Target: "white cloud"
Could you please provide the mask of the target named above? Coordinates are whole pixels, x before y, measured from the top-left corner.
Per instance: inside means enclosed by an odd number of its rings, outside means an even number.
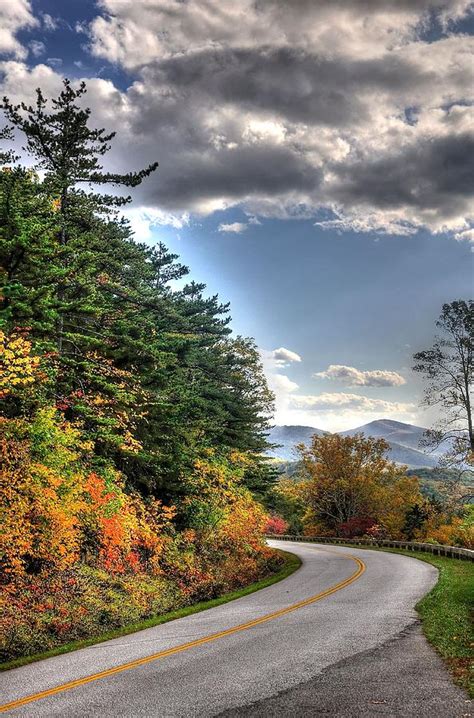
[[[337,381],[347,386],[360,386],[377,387],[400,386],[405,384],[406,380],[398,372],[383,370],[377,370],[365,371],[357,369],[353,367],[342,365],[329,365],[325,371],[315,373],[313,376],[316,378],[328,379]]]
[[[170,226],[176,229],[181,229],[189,223],[189,216],[185,213],[179,216],[164,212],[155,208],[137,207],[128,207],[123,210],[123,213],[130,223],[131,229],[141,241],[149,241],[153,239],[153,229],[159,226]]]
[[[33,40],[29,43],[29,47],[34,57],[36,58],[44,54],[46,48],[44,43],[40,41],[34,40]]]
[[[245,223],[237,222],[227,224],[223,223],[219,224],[218,228],[218,232],[225,233],[234,233],[238,234],[244,232],[247,228],[248,225]]]
[[[57,68],[62,66],[63,62],[62,58],[53,57],[49,57],[46,59],[46,63],[51,66]]]
[[[269,377],[269,385],[272,390],[275,394],[286,393],[290,393],[298,389],[299,385],[289,379],[286,375],[278,374],[274,374]]]
[[[29,0],[3,0],[0,4],[0,53],[8,54],[17,58],[24,58],[28,51],[23,47],[17,39],[16,34],[19,30],[36,27],[38,23],[32,13],[31,4]]]
[[[341,431],[386,416],[402,421],[414,423],[419,422],[418,411],[415,404],[371,398],[350,393],[322,393],[318,395],[298,394],[299,385],[285,374],[281,373],[283,368],[290,365],[290,357],[301,357],[295,352],[282,348],[275,350],[260,350],[261,359],[269,386],[275,395],[275,415],[274,420],[276,424],[299,425],[313,426],[327,431]]]
[[[293,396],[291,400],[291,406],[296,409],[305,409],[314,412],[319,412],[330,411],[335,409],[346,410],[383,414],[388,414],[408,412],[414,409],[414,404],[398,402],[392,402],[379,399],[373,399],[359,395],[347,393],[322,393],[318,395],[303,395]]]
[[[400,402],[393,402],[377,399],[372,399],[359,395],[344,393],[323,393],[319,395],[305,395],[289,394],[287,404],[279,410],[276,417],[276,424],[296,424],[312,426],[329,431],[340,431],[359,426],[374,420],[386,417],[411,423],[419,423],[420,419],[418,410],[415,404]]]
[[[59,23],[57,18],[54,17],[47,13],[42,13],[41,15],[43,23],[43,27],[46,31],[51,32],[55,31],[58,27]]]
[[[290,399],[292,394],[299,389],[299,385],[285,374],[280,373],[282,369],[291,363],[301,361],[299,355],[294,352],[283,347],[275,350],[260,350],[260,354],[263,368],[267,379],[268,385],[275,397],[275,420],[279,423],[285,423],[280,420],[286,416],[289,410]]]
[[[159,4],[152,0],[101,0],[100,4],[104,12],[91,23],[93,50],[97,56],[122,64],[129,69],[134,69],[164,56],[187,51],[189,47],[213,47],[221,45],[247,47],[285,45],[316,49],[324,54],[340,54],[350,56],[367,55],[374,58],[390,47],[398,47],[415,39],[418,24],[427,20],[430,12],[437,12],[444,25],[463,16],[470,6],[469,0],[402,0],[396,3],[388,2],[370,3],[366,10],[359,0],[295,0],[291,3],[280,0],[238,0],[232,3],[222,3],[217,0],[189,0],[185,4],[180,0],[168,0]]]
[[[275,361],[277,366],[284,366],[290,363],[297,362],[297,363],[301,362],[301,356],[295,352],[288,349],[284,347],[281,347],[272,351],[272,356]]]
[[[337,219],[317,221],[314,225],[326,230],[335,230],[336,232],[353,231],[359,233],[394,234],[394,235],[405,236],[416,234],[417,228],[413,223],[409,223],[398,213],[367,211],[362,211],[353,210],[349,213],[345,214],[342,209],[333,209]]]
[[[467,229],[457,232],[454,236],[454,238],[459,241],[465,241],[469,242],[474,243],[474,229]]]
[[[34,66],[33,68],[29,69],[26,64],[12,60],[0,62],[0,70],[3,76],[2,89],[2,94],[6,94],[13,102],[30,101],[34,99],[36,87],[41,87],[46,96],[57,96],[62,86],[62,78],[50,67],[42,63]]]
[[[83,34],[88,35],[89,30],[88,29],[88,25],[86,21],[76,21],[74,28],[75,32],[79,34]]]

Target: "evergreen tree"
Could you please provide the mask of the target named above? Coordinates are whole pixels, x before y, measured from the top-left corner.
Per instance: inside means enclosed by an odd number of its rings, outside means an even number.
[[[110,149],[110,142],[115,136],[114,132],[106,133],[104,129],[93,129],[89,127],[90,109],[82,109],[77,103],[87,91],[83,81],[76,90],[66,78],[63,89],[58,97],[52,100],[52,109],[48,112],[48,102],[39,87],[36,92],[36,104],[32,106],[24,103],[14,106],[6,96],[3,101],[3,107],[7,120],[25,135],[27,143],[25,149],[37,162],[36,168],[45,171],[44,189],[52,197],[59,211],[58,241],[62,248],[60,259],[65,275],[56,282],[58,307],[57,336],[57,347],[60,354],[68,340],[64,316],[73,311],[78,299],[83,299],[83,286],[78,293],[75,283],[74,261],[79,251],[84,248],[83,242],[67,247],[71,240],[84,237],[84,223],[89,223],[94,215],[101,212],[110,212],[110,208],[128,203],[132,198],[100,194],[78,188],[79,184],[98,185],[108,185],[134,187],[158,168],[156,162],[141,171],[122,175],[104,172],[100,160]],[[72,288],[73,297],[69,296]]]

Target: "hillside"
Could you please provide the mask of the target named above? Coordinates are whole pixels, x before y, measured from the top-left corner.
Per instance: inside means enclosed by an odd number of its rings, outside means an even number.
[[[425,429],[421,427],[387,419],[381,419],[340,433],[345,436],[351,436],[357,433],[363,433],[367,436],[385,439],[391,447],[390,458],[397,463],[405,464],[412,468],[426,467],[431,468],[436,466],[438,457],[435,453],[429,453],[420,448],[420,442]],[[307,444],[315,433],[320,434],[328,433],[316,428],[307,426],[274,426],[269,435],[269,442],[280,445],[268,452],[270,456],[287,461],[295,460],[295,446],[299,443]]]
[[[315,434],[322,435],[328,433],[313,427],[298,425],[285,425],[283,426],[275,426],[272,428],[268,438],[269,442],[278,445],[274,448],[269,450],[267,454],[272,457],[286,461],[292,461],[297,458],[295,448],[299,443],[309,444],[311,437]]]

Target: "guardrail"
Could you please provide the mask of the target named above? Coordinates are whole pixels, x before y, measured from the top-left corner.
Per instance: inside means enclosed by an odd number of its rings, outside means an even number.
[[[356,538],[350,539],[335,537],[267,534],[267,538],[289,541],[306,542],[333,544],[346,544],[358,546],[381,547],[387,547],[404,549],[414,551],[422,551],[431,553],[434,555],[443,556],[465,560],[474,561],[474,551],[466,548],[433,544],[413,542]]]

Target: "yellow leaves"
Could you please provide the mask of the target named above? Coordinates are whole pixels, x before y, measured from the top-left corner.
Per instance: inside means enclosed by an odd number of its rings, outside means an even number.
[[[136,439],[135,439],[130,431],[126,430],[123,434],[123,440],[119,447],[124,452],[137,454],[138,452],[142,450],[142,444]]]
[[[4,332],[0,331],[0,398],[14,394],[18,391],[35,383],[39,377],[39,373],[40,357],[31,355],[31,342],[27,340],[23,334],[14,333],[8,336]]]
[[[306,480],[282,483],[280,490],[286,497],[302,503],[306,512],[302,521],[311,526],[319,525],[321,532],[337,533],[354,531],[362,534],[372,524],[379,524],[391,538],[402,538],[407,511],[421,498],[417,479],[405,477],[403,468],[397,466],[384,457],[389,446],[382,440],[368,438],[361,435],[346,437],[336,434],[327,436],[315,436],[309,449],[302,447],[300,451],[305,469]]]
[[[60,198],[56,198],[52,200],[51,204],[53,212],[59,212],[61,209],[62,204]]]
[[[111,402],[110,401],[109,399],[104,397],[101,395],[97,394],[90,399],[90,403],[95,406],[102,406],[107,405]]]
[[[104,469],[103,475],[86,470],[82,446],[89,445],[82,438],[78,429],[65,420],[52,408],[43,409],[31,422],[21,419],[0,419],[0,566],[4,575],[12,577],[23,575],[33,560],[36,568],[63,570],[73,565],[83,555],[94,564],[112,572],[132,572],[148,570],[157,574],[161,572],[159,560],[168,541],[176,508],[154,500],[147,501],[136,495],[125,493],[122,476],[112,468]]]

